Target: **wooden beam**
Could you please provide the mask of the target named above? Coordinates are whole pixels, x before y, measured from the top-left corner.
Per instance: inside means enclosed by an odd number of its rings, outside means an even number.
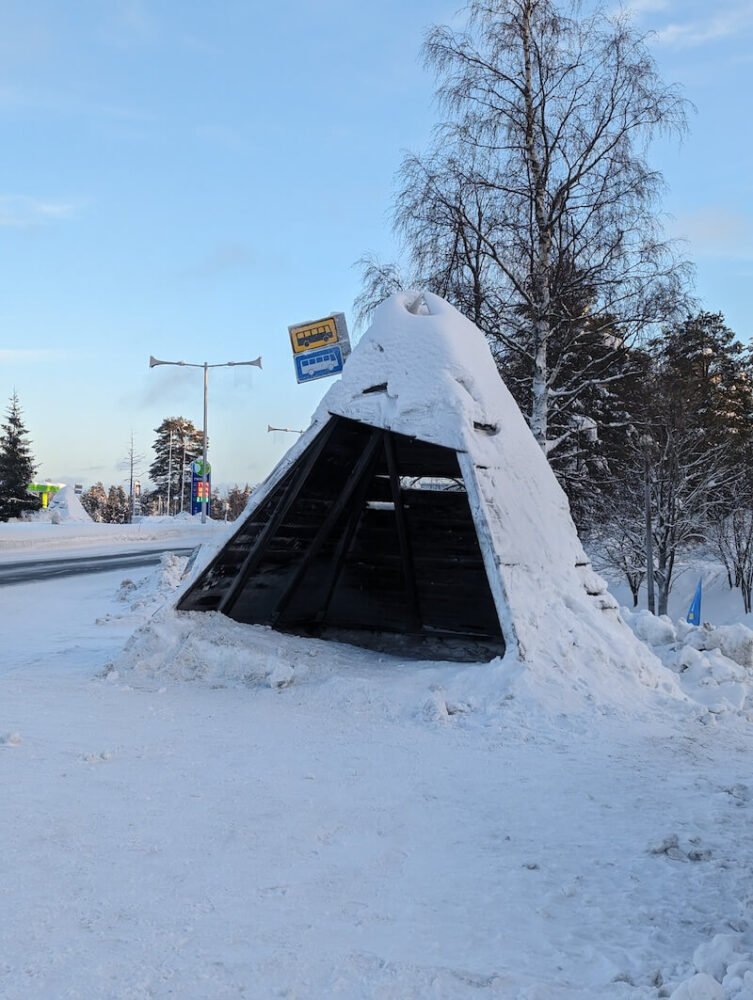
[[[370,437],[357,462],[353,467],[339,496],[325,517],[280,598],[271,617],[271,624],[274,626],[278,624],[281,617],[308,569],[320,550],[357,488],[361,484],[367,470],[372,464],[376,449],[381,442],[381,432],[372,429]]]
[[[295,501],[334,430],[338,418],[332,417],[299,460],[300,468],[294,468],[291,479],[280,502],[260,532],[254,544],[238,570],[235,579],[224,595],[217,608],[222,613],[229,614],[246,581],[256,569],[264,554],[267,543],[277,530]]]
[[[409,612],[414,631],[421,631],[422,625],[419,600],[414,567],[401,493],[400,482],[391,431],[383,431],[385,453],[389,475],[395,512],[395,517],[404,578],[406,591],[409,603]]]

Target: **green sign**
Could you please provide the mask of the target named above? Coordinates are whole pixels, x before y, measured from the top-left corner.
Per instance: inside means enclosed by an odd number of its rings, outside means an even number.
[[[34,493],[55,493],[64,488],[64,484],[38,483],[31,483],[26,487],[27,491]]]
[[[203,459],[200,458],[195,460],[191,463],[192,471],[196,477],[203,478],[204,472],[204,466]],[[207,476],[211,475],[211,463],[207,462]]]

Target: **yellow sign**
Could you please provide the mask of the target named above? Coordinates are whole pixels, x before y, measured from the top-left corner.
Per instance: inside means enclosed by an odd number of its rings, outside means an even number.
[[[331,316],[316,321],[289,327],[289,333],[294,354],[302,353],[306,351],[330,345],[339,342],[339,336],[335,317]]]

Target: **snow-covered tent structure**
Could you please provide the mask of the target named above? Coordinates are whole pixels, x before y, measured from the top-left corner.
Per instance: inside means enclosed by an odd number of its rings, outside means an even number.
[[[504,650],[524,661],[597,657],[600,662],[640,658],[645,651],[622,622],[602,580],[593,572],[576,533],[566,498],[511,395],[502,382],[483,334],[444,300],[432,294],[397,293],[383,303],[347,362],[341,379],[328,390],[305,433],[251,497],[239,529],[178,601],[179,610],[218,610],[241,622],[270,625],[280,630],[362,639],[376,632],[412,636],[441,658],[432,644],[437,638],[478,658],[479,645],[493,655]]]

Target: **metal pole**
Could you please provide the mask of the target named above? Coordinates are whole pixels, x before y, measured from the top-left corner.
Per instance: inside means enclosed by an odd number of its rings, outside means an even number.
[[[653,615],[655,612],[654,571],[652,526],[651,507],[650,470],[650,461],[647,443],[644,452],[644,495],[645,517],[645,540],[647,577],[647,601],[648,609]]]
[[[186,449],[185,428],[184,426],[182,434],[182,453],[180,487],[180,512],[182,515],[184,508],[185,481],[186,453]]]
[[[204,361],[204,394],[203,399],[204,403],[203,410],[203,473],[202,477],[204,502],[202,503],[201,514],[201,523],[205,525],[207,516],[207,509],[209,505],[208,490],[207,447],[207,414],[208,392],[208,363]]]
[[[131,435],[130,464],[129,492],[130,508],[129,524],[133,522],[134,512],[134,466],[133,443],[133,435]]]
[[[167,515],[170,516],[171,494],[172,463],[173,432],[172,428],[170,432],[169,443],[168,477],[167,490]]]

